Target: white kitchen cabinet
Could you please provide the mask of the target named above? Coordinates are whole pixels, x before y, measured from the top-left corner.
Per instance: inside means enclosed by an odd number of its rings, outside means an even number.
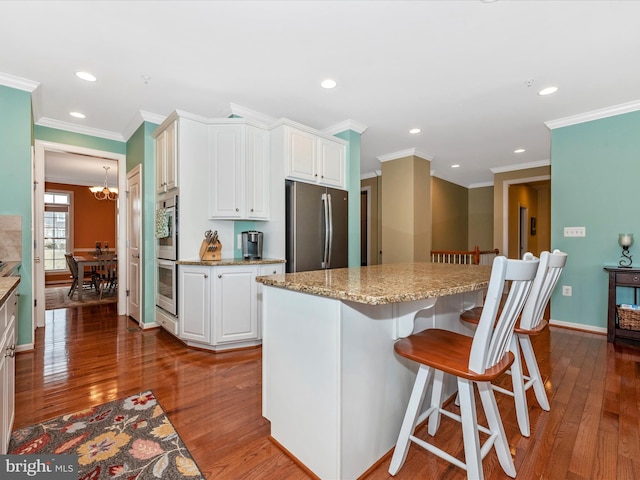
[[[256,276],[284,273],[284,263],[262,264],[241,264],[216,266],[179,264],[179,285],[180,311],[178,319],[180,338],[190,345],[213,350],[220,350],[257,345],[261,343],[260,311],[261,307],[261,285],[255,281]]]
[[[0,324],[3,328],[0,331],[0,384],[1,388],[0,397],[0,454],[6,454],[15,416],[15,352],[16,344],[15,333],[17,314],[17,294],[15,289],[0,308]]]
[[[156,137],[156,193],[165,193],[178,187],[178,121],[175,120],[166,126]]]
[[[327,138],[311,132],[288,125],[283,125],[284,140],[285,174],[287,178],[312,183],[344,189],[346,185],[346,143],[338,139]]]
[[[186,265],[179,265],[179,289],[178,293],[179,303],[179,337],[185,340],[208,344],[211,340],[210,332],[211,328],[211,267]]]
[[[240,266],[214,267],[213,310],[213,341],[215,345],[226,343],[259,339],[257,308],[257,285],[255,281],[258,267],[251,265],[244,265]]]
[[[223,124],[210,125],[211,166],[210,212],[210,218],[221,219],[234,219],[267,220],[269,216],[269,174],[268,170],[269,160],[269,133],[263,129],[237,121],[233,124],[227,124],[236,119],[231,119]]]
[[[280,274],[285,274],[285,263],[278,263],[276,264],[272,264],[260,265],[258,268],[258,276],[266,276]],[[257,283],[257,304],[258,326],[260,338],[262,338],[262,308],[263,290],[263,286],[261,283]]]

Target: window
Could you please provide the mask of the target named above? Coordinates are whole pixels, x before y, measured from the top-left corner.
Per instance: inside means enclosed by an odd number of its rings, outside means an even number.
[[[71,251],[72,246],[71,211],[71,202],[72,194],[69,192],[45,192],[44,199],[45,206],[44,219],[44,264],[45,272],[62,271],[67,269],[65,254],[67,251]]]

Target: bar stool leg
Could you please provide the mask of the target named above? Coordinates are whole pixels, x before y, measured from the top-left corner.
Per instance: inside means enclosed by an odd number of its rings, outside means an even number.
[[[477,428],[477,420],[473,382],[462,378],[458,378],[458,392],[460,404],[460,414],[462,427],[465,461],[467,472],[467,476],[469,480],[483,480],[482,459],[480,449],[480,443]]]
[[[433,373],[433,382],[431,402],[431,407],[435,407],[429,417],[428,424],[428,431],[429,435],[434,436],[439,428],[441,416],[440,411],[443,401],[444,376],[444,372],[436,369]]]
[[[518,335],[518,339],[522,350],[525,361],[536,397],[539,404],[543,410],[548,411],[550,410],[550,405],[546,393],[533,348],[530,337],[527,335]]]
[[[496,435],[496,439],[494,445],[500,464],[507,475],[513,478],[516,478],[516,471],[510,451],[506,436],[500,416],[492,386],[489,382],[478,382],[478,387],[481,399],[489,427],[492,433]]]
[[[513,395],[515,403],[517,420],[521,434],[526,437],[530,437],[530,429],[526,391],[524,383],[524,376],[522,368],[522,362],[520,352],[519,343],[517,338],[514,334],[511,339],[510,350],[514,356],[514,361],[511,367],[511,376],[513,388]]]
[[[406,411],[388,471],[391,475],[395,475],[401,468],[406,458],[410,444],[410,437],[414,432],[419,413],[422,405],[432,369],[423,365],[420,365]]]

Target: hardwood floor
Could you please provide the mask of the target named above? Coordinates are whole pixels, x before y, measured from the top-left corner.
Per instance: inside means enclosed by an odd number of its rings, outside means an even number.
[[[152,389],[207,479],[305,479],[312,478],[268,439],[269,423],[261,417],[261,348],[216,354],[187,348],[161,329],[143,331],[129,318],[115,315],[115,304],[46,311],[46,328],[37,329],[35,351],[16,355],[16,428],[148,389]],[[548,332],[539,336],[534,344],[551,403],[551,412],[542,412],[530,391],[529,398],[532,436],[524,439],[519,433],[512,398],[496,394],[517,470],[519,479],[640,479],[640,346],[607,344],[606,336],[555,328]],[[465,472],[412,445],[405,464],[395,478],[387,473],[389,457],[367,474],[366,479],[465,479]],[[444,417],[434,442],[462,456],[461,433],[456,423]],[[502,471],[492,450],[484,461],[485,477],[489,479],[509,478]],[[420,428],[418,435],[426,435],[426,428]]]

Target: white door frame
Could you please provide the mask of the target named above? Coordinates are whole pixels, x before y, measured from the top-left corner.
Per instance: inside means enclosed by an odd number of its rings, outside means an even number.
[[[500,254],[508,257],[509,254],[508,249],[509,244],[508,239],[508,223],[509,187],[510,185],[528,183],[552,179],[550,175],[542,175],[540,176],[507,180],[503,181],[503,243],[502,241],[503,250]]]
[[[45,170],[45,155],[46,151],[66,152],[110,159],[118,161],[118,186],[119,192],[126,192],[126,155],[83,147],[40,140],[35,140],[34,178],[35,186],[33,223],[35,248],[33,254],[34,272],[32,290],[37,297],[35,298],[33,315],[36,327],[44,327],[45,297],[44,292],[45,284],[44,263],[38,259],[44,259],[43,232]],[[125,236],[127,221],[127,213],[123,203],[125,200],[119,196],[118,200],[116,240],[118,252],[126,252]],[[120,285],[126,285],[126,270],[124,260],[125,256],[121,254],[118,258],[118,269],[119,281]],[[118,289],[118,299],[117,310],[119,315],[124,314],[126,305],[124,289]]]
[[[126,306],[126,314],[138,322],[141,328],[144,328],[144,324],[141,310],[142,302],[141,300],[135,309],[137,316],[132,314],[132,304],[131,299],[135,297],[132,293],[133,287],[137,287],[137,298],[142,299],[143,290],[142,283],[143,276],[142,271],[143,258],[142,257],[142,228],[143,180],[143,169],[141,164],[137,164],[130,172],[127,172],[127,184],[126,201],[127,205],[125,209],[129,220],[133,220],[136,216],[134,212],[130,214],[132,198],[130,189],[131,185],[130,178],[137,176],[139,180],[139,193],[140,211],[139,215],[140,225],[140,231],[138,231],[138,242],[137,265],[138,263],[137,285],[126,283],[126,289],[127,295],[125,296]],[[131,222],[127,222],[127,228],[125,237],[126,249],[126,269],[128,277],[125,277],[133,282],[134,275],[129,275],[131,266],[133,262],[130,250],[131,240],[133,234]]]

